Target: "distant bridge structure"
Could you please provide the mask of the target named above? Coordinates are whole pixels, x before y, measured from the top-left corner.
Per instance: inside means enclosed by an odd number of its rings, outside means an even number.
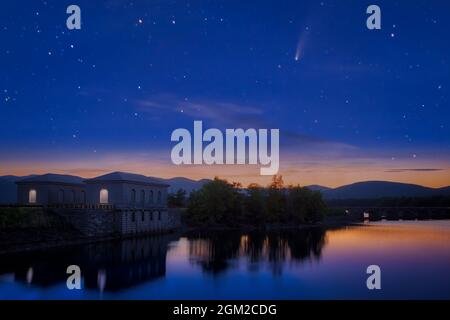
[[[362,206],[354,207],[350,206],[348,207],[337,207],[335,209],[344,210],[347,216],[354,220],[360,221],[367,220],[371,221],[388,220],[418,220],[441,219],[450,219],[450,207],[382,207]]]

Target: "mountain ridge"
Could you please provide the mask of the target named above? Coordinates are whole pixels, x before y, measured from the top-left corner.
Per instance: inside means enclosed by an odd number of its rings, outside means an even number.
[[[368,181],[362,181],[349,184],[334,188],[331,188],[319,185],[313,185],[305,186],[311,189],[320,191],[326,200],[345,199],[371,199],[389,197],[428,197],[442,195],[450,195],[450,186],[436,188],[432,188],[415,184],[396,182],[373,180]],[[37,175],[20,176],[6,175],[0,177],[0,203],[13,203],[17,202],[17,186],[15,182],[27,178],[33,177]],[[179,189],[184,189],[188,194],[193,191],[200,189],[203,185],[212,180],[208,179],[195,180],[184,177],[174,177],[165,179],[157,178],[170,185],[169,192],[175,192]]]

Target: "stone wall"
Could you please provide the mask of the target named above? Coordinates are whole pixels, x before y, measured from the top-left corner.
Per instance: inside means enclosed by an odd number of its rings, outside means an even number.
[[[161,233],[170,231],[180,227],[180,215],[178,210],[169,209],[147,210],[140,210],[120,209],[112,210],[90,209],[54,209],[57,214],[63,217],[66,221],[84,234],[90,236],[123,235],[142,234]]]
[[[176,211],[165,209],[160,209],[156,210],[121,210],[118,219],[118,229],[121,234],[131,234],[154,233],[160,233],[172,230],[178,228],[180,225],[179,213]]]

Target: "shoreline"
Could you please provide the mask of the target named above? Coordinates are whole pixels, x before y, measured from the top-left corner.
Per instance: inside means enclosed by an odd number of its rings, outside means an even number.
[[[361,221],[345,219],[330,219],[330,220],[312,224],[287,225],[243,226],[229,227],[231,226],[209,226],[207,227],[182,225],[181,227],[167,232],[153,233],[146,233],[123,235],[91,236],[84,236],[80,234],[73,237],[62,238],[39,241],[33,240],[31,236],[29,240],[21,243],[8,241],[1,243],[0,252],[0,256],[11,254],[19,254],[48,249],[52,249],[82,245],[101,242],[114,241],[171,235],[181,236],[190,233],[227,232],[225,231],[236,232],[271,232],[284,231],[303,230],[313,228],[323,228],[328,229],[349,227],[361,225]],[[435,221],[439,221],[442,219],[431,219]],[[424,221],[422,220],[412,220],[415,221]]]
[[[355,225],[355,221],[326,221],[318,223],[310,224],[289,225],[257,226],[238,226],[234,227],[224,226],[210,226],[206,227],[194,226],[183,226],[170,232],[133,234],[128,235],[88,236],[79,235],[73,237],[54,239],[39,241],[33,240],[31,235],[29,240],[22,243],[12,242],[7,241],[2,243],[0,249],[0,256],[10,254],[17,254],[47,249],[75,246],[80,245],[101,242],[148,237],[155,237],[163,235],[174,234],[182,235],[187,233],[198,232],[200,233],[209,232],[234,231],[239,232],[275,231],[290,230],[299,230],[311,228],[334,228]]]

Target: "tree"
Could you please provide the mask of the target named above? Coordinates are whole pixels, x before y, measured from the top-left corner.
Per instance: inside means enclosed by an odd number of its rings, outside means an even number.
[[[242,216],[242,197],[234,186],[230,184],[225,180],[222,180],[216,177],[213,181],[204,184],[200,190],[192,192],[189,200],[189,204],[187,213],[193,222],[209,225],[225,224],[226,225],[236,225]]]
[[[244,202],[245,204],[245,220],[253,223],[257,225],[263,224],[267,218],[266,193],[264,189],[257,184],[253,183],[247,187],[247,195]]]
[[[283,216],[286,211],[286,201],[284,193],[284,185],[283,180],[281,175],[274,175],[271,183],[268,188],[268,191],[266,199],[267,215],[267,222],[279,222],[283,220]]]
[[[287,203],[288,210],[287,210],[290,220],[291,220],[297,223],[314,222],[320,221],[323,217],[324,213],[326,210],[326,205],[322,198],[321,192],[317,191],[313,191],[305,187],[295,186],[288,188]]]
[[[175,207],[179,208],[181,207],[185,207],[186,203],[186,190],[179,188],[175,194],[171,193],[168,196],[167,202],[169,207]]]
[[[191,223],[205,226],[224,225],[230,226],[249,225],[259,226],[268,223],[281,223],[285,224],[312,223],[322,219],[326,210],[326,206],[319,191],[313,191],[305,187],[295,186],[285,187],[281,176],[276,175],[269,186],[265,188],[251,183],[245,191],[239,183],[229,183],[216,177],[213,181],[204,184],[202,188],[190,194],[186,218]]]

